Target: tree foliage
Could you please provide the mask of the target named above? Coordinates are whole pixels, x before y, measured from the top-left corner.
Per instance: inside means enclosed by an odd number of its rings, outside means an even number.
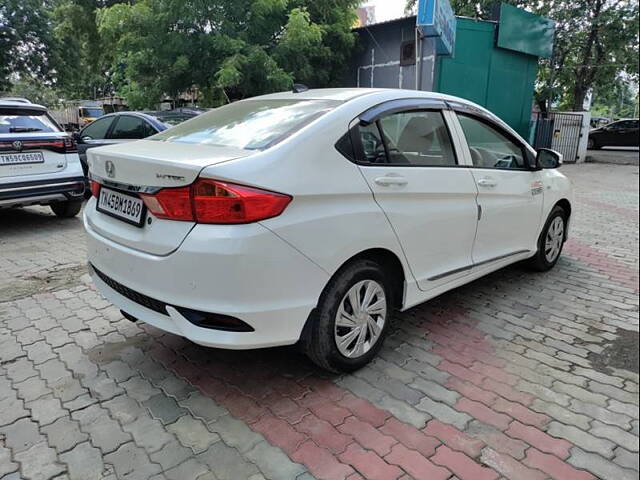
[[[97,96],[116,94],[125,96],[131,108],[153,108],[161,99],[189,91],[197,93],[203,105],[216,105],[230,100],[288,88],[296,81],[319,87],[339,85],[356,38],[351,32],[358,0],[110,0],[0,0],[0,91],[9,90],[12,83],[22,82],[27,77],[48,82],[62,98],[93,98]]]
[[[98,30],[111,55],[109,60],[113,81],[118,91],[126,97],[131,107],[147,107],[156,103],[165,95],[174,96],[186,90],[197,90],[205,105],[214,105],[233,99],[289,88],[294,81],[317,86],[330,86],[338,83],[354,39],[350,29],[354,19],[353,7],[359,2],[352,0],[223,0],[203,2],[190,2],[182,0],[141,0],[134,3],[117,4],[99,11],[97,20]]]
[[[36,79],[45,84],[50,82],[52,78],[51,51],[52,44],[50,15],[51,5],[45,0],[1,0],[0,5],[0,91],[9,90],[11,86],[12,80],[16,81],[23,77]]]
[[[105,47],[99,34],[96,21],[97,11],[118,2],[101,0],[57,0],[51,15],[53,27],[52,31],[56,56],[56,80],[62,96],[69,98],[91,98],[109,93],[111,89],[105,56]]]

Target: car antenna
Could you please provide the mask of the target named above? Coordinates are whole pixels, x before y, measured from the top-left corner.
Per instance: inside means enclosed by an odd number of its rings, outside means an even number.
[[[293,85],[292,92],[295,93],[301,93],[306,91],[310,89],[306,86],[306,85],[298,83],[296,83]]]

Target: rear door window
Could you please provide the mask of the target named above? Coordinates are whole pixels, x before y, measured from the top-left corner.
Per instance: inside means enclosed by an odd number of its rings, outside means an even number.
[[[420,166],[456,166],[456,160],[449,134],[442,115],[440,111],[411,111],[390,115],[382,118],[379,123],[387,144],[389,163],[395,165]]]
[[[105,117],[107,118],[98,119],[82,130],[81,137],[90,140],[98,140],[105,139],[108,131],[115,117]]]
[[[0,107],[0,134],[21,133],[48,133],[60,131],[54,121],[43,111],[31,109],[17,108],[12,108]]]
[[[322,100],[303,100],[288,99],[284,100],[249,100],[232,103],[203,114],[163,132],[153,136],[151,140],[224,146],[252,150],[266,149],[291,135],[309,123],[335,108],[341,102]]]
[[[118,117],[116,123],[109,136],[110,139],[143,139],[155,133],[155,130],[151,128],[147,121],[142,118],[136,117],[129,115],[123,115]]]

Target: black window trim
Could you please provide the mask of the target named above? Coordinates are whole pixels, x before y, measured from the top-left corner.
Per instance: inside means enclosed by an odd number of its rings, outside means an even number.
[[[489,170],[516,171],[531,171],[536,170],[531,163],[535,163],[535,158],[531,158],[531,153],[525,144],[517,138],[496,121],[492,116],[481,110],[468,105],[457,102],[446,102],[449,103],[456,116],[460,115],[468,117],[478,121],[490,127],[506,138],[518,147],[522,152],[524,161],[529,165],[521,168],[493,167],[487,167],[472,165],[467,166],[470,168]],[[468,150],[470,148],[465,135],[465,142]],[[460,125],[463,135],[462,125]]]
[[[382,103],[374,106],[359,115],[358,118],[363,125],[367,125],[373,123],[383,117],[391,114],[409,110],[443,110],[450,109],[444,100],[433,99],[407,98],[388,101]]]
[[[535,156],[530,150],[527,145],[517,138],[502,126],[500,119],[482,109],[469,104],[453,100],[414,98],[406,98],[386,101],[372,107],[362,113],[349,123],[349,129],[345,134],[350,140],[354,159],[338,148],[338,144],[344,136],[339,139],[334,146],[347,160],[360,166],[377,167],[441,168],[471,168],[520,172],[537,171]],[[375,122],[384,145],[388,161],[388,152],[385,139],[377,122],[381,117],[406,111],[440,111],[447,129],[456,161],[455,165],[438,166],[384,163],[384,164],[373,163],[364,161],[363,148],[359,131],[360,125],[366,126]],[[472,117],[490,126],[522,149],[524,159],[528,165],[523,168],[512,168],[482,167],[471,165],[461,164],[458,151],[454,142],[451,128],[443,112],[447,110]],[[468,151],[468,144],[465,137],[465,142]]]

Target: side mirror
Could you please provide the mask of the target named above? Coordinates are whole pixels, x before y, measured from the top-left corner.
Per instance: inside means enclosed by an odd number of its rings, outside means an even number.
[[[536,163],[538,167],[544,169],[548,169],[559,168],[563,162],[563,158],[562,154],[556,151],[546,148],[542,148],[538,150],[536,159]]]

